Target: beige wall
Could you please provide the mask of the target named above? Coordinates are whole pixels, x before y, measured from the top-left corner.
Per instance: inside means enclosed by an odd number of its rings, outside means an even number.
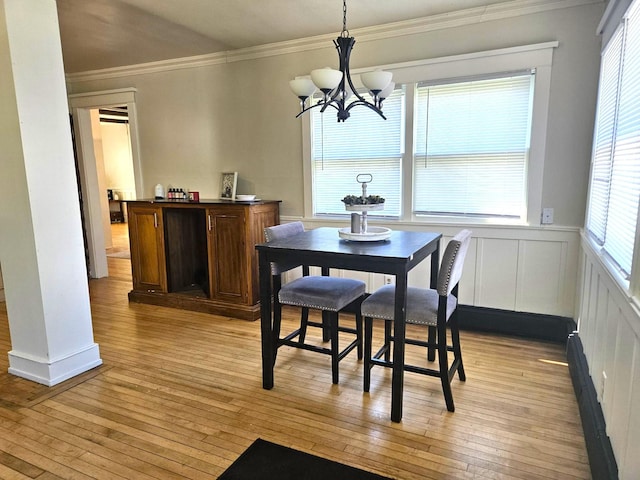
[[[295,118],[299,104],[287,86],[289,80],[320,66],[335,66],[338,56],[329,40],[326,48],[240,61],[154,73],[137,74],[88,81],[68,80],[70,94],[130,87],[136,87],[141,160],[145,189],[141,196],[152,196],[155,183],[176,185],[200,191],[202,198],[218,196],[220,172],[239,171],[239,191],[255,193],[261,197],[282,199],[281,215],[286,216],[303,216],[303,176],[301,120]],[[599,63],[600,38],[595,33],[604,5],[597,3],[400,37],[367,41],[358,39],[352,57],[352,68],[417,60],[556,40],[560,43],[554,55],[542,203],[555,208],[555,224],[579,227],[583,224]]]
[[[118,123],[111,123],[101,122],[100,125],[107,188],[112,190],[118,194],[120,200],[126,200],[135,199],[135,184],[129,132],[129,128],[128,124]]]

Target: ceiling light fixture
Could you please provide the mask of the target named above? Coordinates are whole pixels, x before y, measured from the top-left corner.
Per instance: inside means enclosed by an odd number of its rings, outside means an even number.
[[[346,17],[347,13],[346,0],[343,0],[343,28],[339,37],[333,41],[339,56],[339,70],[335,70],[328,67],[311,71],[311,78],[299,78],[290,81],[290,87],[300,100],[301,111],[296,118],[312,108],[321,107],[322,113],[330,106],[337,110],[337,122],[343,122],[349,118],[351,109],[358,105],[363,105],[373,110],[386,120],[382,110],[383,100],[389,96],[396,85],[392,81],[392,73],[378,70],[363,73],[359,76],[363,84],[369,91],[373,98],[373,103],[366,100],[354,87],[349,68],[349,58],[355,42],[355,38],[350,36],[346,26]],[[324,95],[315,105],[307,106],[305,101],[314,94],[318,88]],[[357,98],[350,103],[346,104],[352,95]]]

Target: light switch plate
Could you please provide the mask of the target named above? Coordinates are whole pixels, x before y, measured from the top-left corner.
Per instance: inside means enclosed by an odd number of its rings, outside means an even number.
[[[553,224],[553,220],[554,210],[553,208],[547,207],[548,208],[543,208],[542,214],[542,218],[541,223],[544,224]]]

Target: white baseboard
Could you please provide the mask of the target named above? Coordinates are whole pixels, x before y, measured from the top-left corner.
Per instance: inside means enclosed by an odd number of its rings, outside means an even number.
[[[59,359],[53,361],[35,357],[12,350],[8,353],[9,359],[9,373],[35,382],[49,386],[53,386],[102,364],[102,361],[99,354],[99,348],[98,344],[94,343],[79,351]]]

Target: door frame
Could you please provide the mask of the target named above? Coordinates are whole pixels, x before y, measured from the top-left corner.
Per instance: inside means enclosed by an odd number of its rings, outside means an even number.
[[[94,278],[108,277],[108,272],[104,233],[102,219],[101,198],[107,192],[101,192],[98,186],[98,175],[91,127],[90,110],[98,108],[126,105],[129,117],[129,125],[136,198],[140,198],[144,189],[142,174],[135,96],[138,89],[132,88],[119,89],[68,95],[69,108],[73,117],[73,121],[77,146],[81,188],[83,192],[83,205],[89,260],[89,277]]]

